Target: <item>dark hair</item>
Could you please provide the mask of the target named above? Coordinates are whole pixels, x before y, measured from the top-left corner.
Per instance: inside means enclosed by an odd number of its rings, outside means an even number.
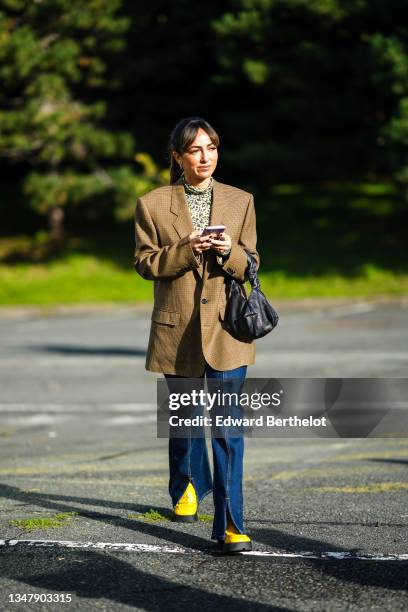
[[[170,158],[170,184],[175,183],[182,174],[182,170],[172,154],[175,150],[180,156],[185,152],[195,139],[198,131],[201,127],[207,133],[214,145],[218,147],[221,142],[217,133],[211,125],[201,117],[188,117],[180,120],[171,133],[168,146]]]

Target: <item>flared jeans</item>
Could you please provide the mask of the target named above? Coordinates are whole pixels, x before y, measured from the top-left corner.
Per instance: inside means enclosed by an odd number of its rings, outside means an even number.
[[[212,491],[215,511],[211,539],[224,540],[228,519],[231,519],[240,533],[244,533],[243,518],[243,492],[242,488],[243,472],[244,439],[240,428],[223,425],[212,430],[211,440],[212,446],[214,474],[212,478],[204,432],[201,437],[192,436],[180,438],[169,437],[169,492],[174,506],[178,503],[190,481],[193,485],[199,502]],[[246,365],[231,370],[219,371],[206,364],[202,379],[206,378],[209,392],[218,391],[239,396],[245,379],[247,369]],[[217,405],[215,412],[224,416],[240,417],[243,413],[238,403],[233,402],[228,405]],[[185,378],[175,375],[165,375],[170,392],[171,390],[171,380],[177,378]],[[202,413],[205,407],[201,407],[194,415]]]

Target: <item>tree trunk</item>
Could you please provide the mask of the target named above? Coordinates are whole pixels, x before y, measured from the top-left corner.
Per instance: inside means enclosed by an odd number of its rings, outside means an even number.
[[[50,241],[56,249],[63,244],[65,236],[64,231],[64,220],[65,212],[62,207],[54,207],[49,210],[48,219],[50,235]]]

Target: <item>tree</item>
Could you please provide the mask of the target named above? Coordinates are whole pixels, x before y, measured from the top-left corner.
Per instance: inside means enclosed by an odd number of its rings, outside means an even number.
[[[371,41],[373,52],[376,56],[378,68],[375,75],[378,86],[382,88],[386,102],[385,107],[391,110],[383,115],[383,124],[378,136],[378,142],[386,151],[390,165],[396,180],[401,187],[404,195],[405,202],[408,203],[408,28],[405,24],[402,13],[401,18],[395,21],[394,28],[387,28],[387,34],[380,32],[372,36]]]
[[[395,180],[408,182],[408,162],[406,155],[408,140],[408,29],[405,16],[406,5],[400,0],[360,0],[232,0],[222,16],[212,20],[212,24],[218,40],[216,51],[218,69],[212,81],[221,85],[220,106],[229,101],[228,111],[224,114],[227,132],[234,137],[229,154],[229,162],[247,176],[256,176],[260,181],[283,180],[378,178],[393,176]]]
[[[120,215],[123,208],[134,207],[134,195],[159,178],[136,173],[132,164],[134,152],[134,140],[128,132],[114,131],[106,99],[107,93],[121,86],[110,70],[110,58],[124,49],[124,36],[129,24],[128,18],[120,13],[122,0],[3,0],[0,4],[0,155],[10,163],[19,163],[23,169],[23,189],[31,204],[37,211],[48,215],[52,237],[58,243],[62,238],[65,207],[96,199],[109,199],[116,204]]]

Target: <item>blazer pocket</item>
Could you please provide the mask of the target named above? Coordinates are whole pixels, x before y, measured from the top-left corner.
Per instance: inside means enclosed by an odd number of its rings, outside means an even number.
[[[152,313],[151,320],[155,322],[173,326],[178,325],[180,320],[180,313],[175,311],[171,311],[163,310],[158,308],[154,308]]]

